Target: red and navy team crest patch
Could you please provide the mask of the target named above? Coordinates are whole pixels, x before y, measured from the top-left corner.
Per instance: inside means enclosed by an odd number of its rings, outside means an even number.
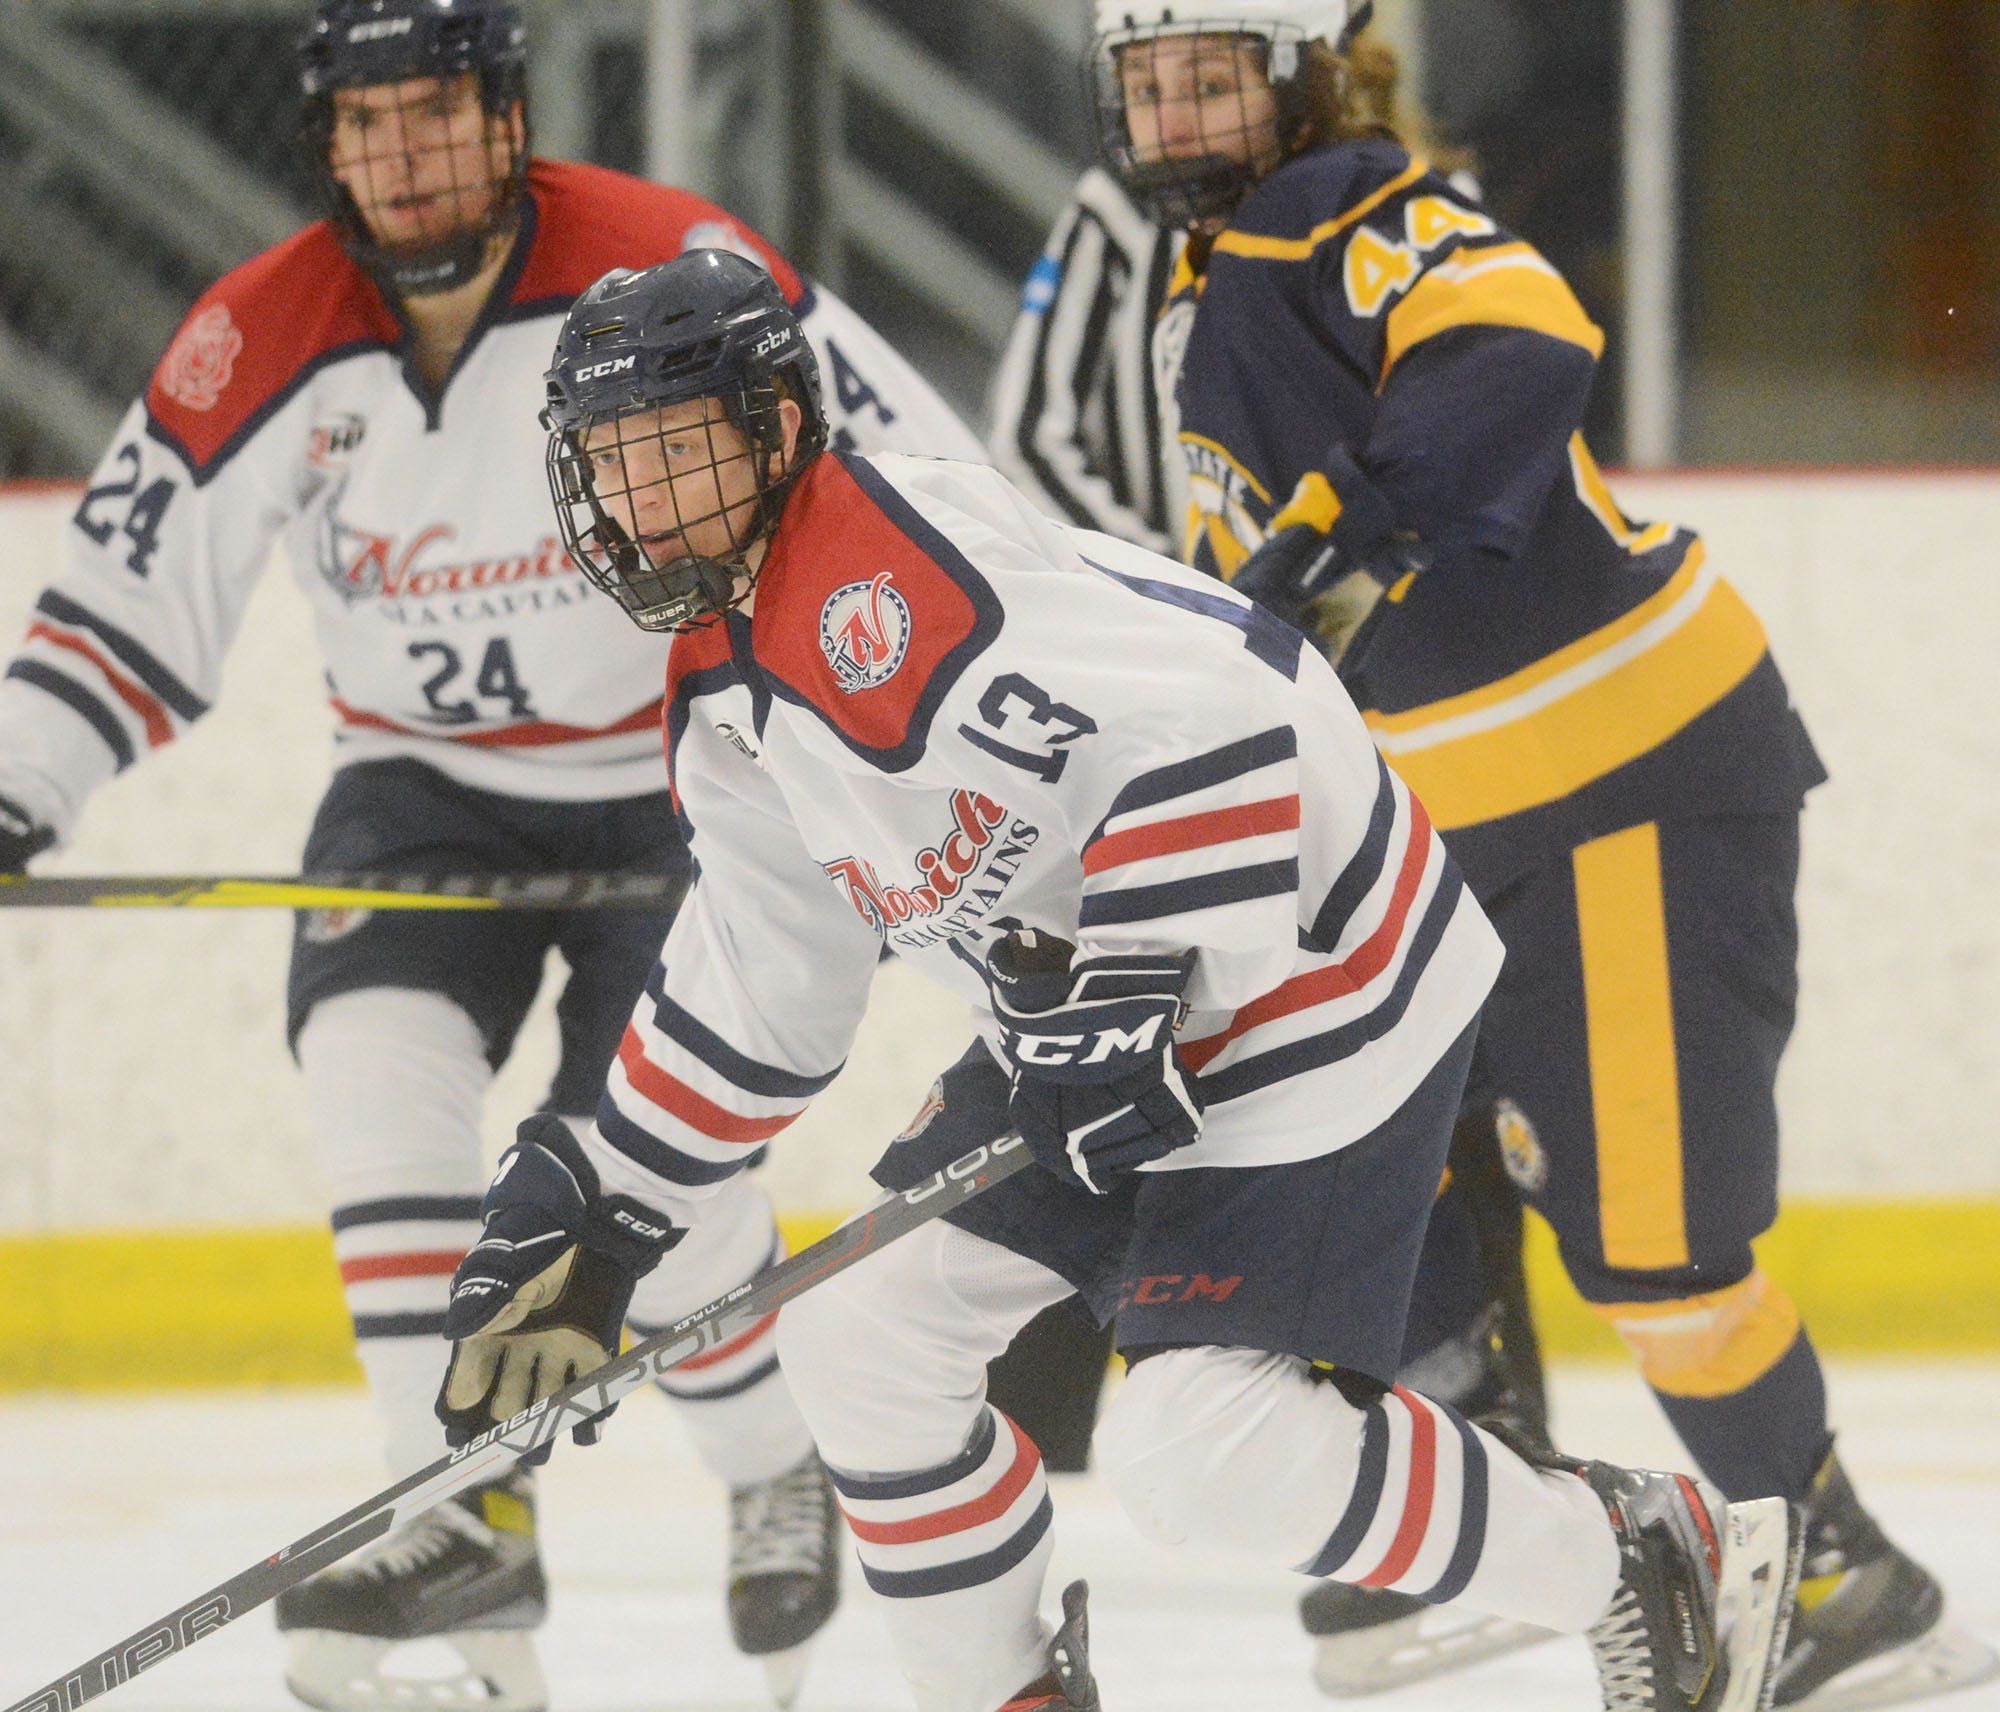
[[[941,1079],[932,1083],[923,1103],[908,1125],[893,1139],[897,1142],[913,1141],[926,1130],[934,1119],[944,1112],[946,1103]]]
[[[849,695],[881,686],[893,677],[906,658],[912,631],[911,612],[904,598],[891,586],[890,573],[884,572],[867,582],[854,582],[837,589],[823,605],[819,626],[819,643],[841,690]]]

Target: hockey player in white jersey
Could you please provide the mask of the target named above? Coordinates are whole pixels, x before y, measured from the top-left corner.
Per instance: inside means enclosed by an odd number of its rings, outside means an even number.
[[[1591,1635],[1609,1706],[1731,1712],[1758,1704],[1796,1571],[1795,1515],[1778,1499],[1732,1511],[1692,1480],[1592,1464],[1535,1465],[1448,1407],[1391,1384],[1406,1301],[1499,944],[1412,795],[1385,769],[1330,668],[1299,634],[1196,573],[1103,535],[1055,525],[994,471],[958,462],[828,451],[814,360],[779,292],[739,258],[713,251],[600,282],[572,310],[548,379],[551,477],[569,550],[646,631],[674,630],[666,726],[672,794],[700,876],[626,1033],[593,1122],[531,1118],[486,1195],[484,1236],[460,1267],[447,1326],[457,1345],[438,1409],[458,1443],[603,1360],[640,1276],[672,1272],[744,1166],[836,1072],[851,1044],[884,942],[971,1008],[980,1038],[875,1172],[888,1187],[922,1180],[1000,1100],[1039,1164],[793,1301],[779,1317],[780,1357],[835,1483],[904,1672],[925,1712],[1096,1710],[1079,1587],[1052,1638],[1037,1614],[1052,1543],[1050,1497],[1034,1446],[985,1400],[985,1362],[1032,1313],[1076,1289],[1114,1326],[1130,1370],[1097,1435],[1098,1469],[1148,1535]],[[1721,1586],[1750,1595],[1718,1624]]]
[[[656,747],[667,641],[639,633],[581,576],[551,529],[536,417],[550,342],[573,298],[609,266],[655,263],[691,245],[733,247],[765,266],[839,381],[831,431],[841,444],[978,453],[977,442],[921,380],[846,308],[712,203],[611,172],[534,160],[526,151],[521,17],[510,0],[320,0],[302,50],[309,157],[330,217],[233,272],[201,298],[92,479],[68,535],[69,566],[38,601],[27,641],[0,680],[0,868],[14,868],[69,831],[96,786],[179,736],[215,698],[224,655],[273,546],[281,540],[314,619],[336,724],[336,772],[307,844],[306,866],[430,872],[615,869],[682,865]],[[333,1207],[336,1249],[360,1352],[399,1472],[433,1458],[447,1283],[477,1230],[479,1106],[557,947],[569,964],[553,1110],[587,1115],[667,918],[351,914],[302,917],[295,936],[288,1017]],[[294,1687],[320,1706],[376,1705],[394,1694],[395,1644],[442,1631],[463,1655],[459,1679],[424,1684],[424,1704],[535,1712],[547,1699],[530,1638],[545,1603],[527,1481],[468,1495],[279,1602]],[[796,1685],[796,1648],[829,1615],[837,1589],[832,1502],[763,1328],[671,1386],[704,1460],[734,1491],[729,1608],[737,1643],[771,1661],[780,1691]],[[681,1277],[638,1299],[635,1324],[661,1325],[768,1264],[777,1238],[766,1197],[749,1180],[732,1187]]]

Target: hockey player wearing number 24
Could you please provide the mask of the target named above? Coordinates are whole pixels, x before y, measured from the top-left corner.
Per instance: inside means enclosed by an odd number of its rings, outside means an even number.
[[[943,459],[845,456],[825,448],[816,366],[780,293],[737,257],[712,251],[599,282],[570,313],[549,378],[550,475],[569,549],[644,628],[674,629],[666,719],[670,783],[699,872],[589,1124],[530,1119],[494,1180],[447,1319],[456,1347],[438,1409],[462,1443],[607,1354],[636,1279],[673,1269],[758,1137],[789,1124],[848,1053],[884,941],[973,1011],[980,1038],[946,1081],[994,1085],[1038,1164],[790,1303],[779,1317],[780,1358],[833,1479],[904,1674],[924,1712],[1096,1712],[1081,1586],[1052,1637],[1038,1617],[1053,1512],[1036,1448],[985,1400],[985,1364],[1034,1313],[1076,1290],[1115,1330],[1130,1370],[1097,1435],[1097,1469],[1152,1538],[1472,1604],[1592,1639],[1608,1677],[1701,1712],[1756,1706],[1796,1571],[1794,1515],[1778,1500],[1732,1510],[1688,1478],[1588,1464],[1536,1465],[1447,1407],[1391,1385],[1411,1279],[1500,947],[1415,799],[1382,764],[1330,667],[1297,633],[1191,570],[1106,536],[1056,525],[991,469]],[[957,1152],[952,1097],[876,1165],[885,1188],[910,1186]]]
[[[307,845],[306,866],[431,871],[655,868],[683,863],[656,748],[666,641],[637,632],[568,562],[550,526],[536,418],[552,332],[577,294],[609,266],[666,260],[691,244],[739,247],[769,270],[837,379],[833,433],[866,448],[976,449],[976,442],[926,385],[850,312],[722,210],[687,193],[527,154],[522,19],[509,0],[320,0],[302,49],[308,162],[333,216],[228,275],[202,299],[121,430],[69,530],[70,569],[40,600],[28,641],[0,684],[0,864],[17,866],[72,823],[93,786],[178,735],[214,698],[224,653],[274,541],[282,538],[309,603],[333,689],[338,765]],[[480,1102],[536,991],[552,945],[569,964],[553,1110],[587,1114],[668,920],[387,913],[302,919],[294,941],[289,1018],[325,1175],[357,1345],[400,1473],[439,1454],[434,1398],[449,1275],[477,1231]],[[463,1657],[460,1677],[422,1681],[424,1704],[535,1712],[547,1702],[531,1639],[545,1602],[525,1477],[446,1505],[279,1602],[294,1688],[317,1705],[369,1705],[410,1693],[397,1643],[443,1633]],[[764,1328],[665,1383],[705,1463],[733,1489],[729,1607],[737,1643],[767,1660],[780,1695],[796,1688],[797,1647],[830,1613],[838,1582],[832,1502]],[[680,1276],[638,1299],[635,1325],[663,1325],[764,1267],[777,1242],[767,1198],[749,1179],[731,1186]]]
[[[1215,0],[1195,9],[1099,0],[1094,68],[1106,158],[1136,202],[1190,236],[1155,342],[1161,393],[1176,405],[1190,488],[1187,557],[1320,638],[1387,759],[1420,795],[1508,948],[1473,1061],[1475,1093],[1515,1100],[1526,1117],[1520,1186],[1555,1228],[1572,1281],[1624,1337],[1696,1463],[1733,1499],[1779,1495],[1807,1509],[1807,1570],[1776,1699],[1850,1708],[1933,1691],[1992,1668],[1982,1649],[1937,1632],[1940,1590],[1863,1512],[1833,1451],[1820,1366],[1795,1308],[1749,1246],[1776,1214],[1775,1077],[1794,1013],[1798,820],[1804,793],[1824,777],[1755,619],[1685,529],[1631,524],[1616,509],[1577,430],[1603,337],[1547,262],[1360,111],[1343,51],[1367,9],[1336,0]],[[1381,1599],[1321,1600],[1360,1627],[1394,1609]]]

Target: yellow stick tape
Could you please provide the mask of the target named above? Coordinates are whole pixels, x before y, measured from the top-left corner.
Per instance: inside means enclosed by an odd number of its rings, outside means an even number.
[[[359,1380],[328,1234],[320,1227],[67,1233],[0,1238],[0,1390],[133,1391],[227,1386],[350,1384]],[[2000,1355],[2000,1198],[1919,1201],[1798,1201],[1759,1247],[1760,1261],[1795,1297],[1818,1347],[1851,1354]],[[1545,1347],[1552,1357],[1628,1360],[1613,1334],[1582,1304],[1561,1273],[1549,1231],[1531,1219],[1527,1262]],[[794,1251],[826,1234],[838,1215],[790,1215],[780,1222]]]

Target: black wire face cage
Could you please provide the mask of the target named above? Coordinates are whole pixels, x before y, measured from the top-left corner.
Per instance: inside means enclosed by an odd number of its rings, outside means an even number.
[[[782,393],[776,384],[754,384],[718,398],[586,416],[575,426],[552,428],[546,464],[563,542],[575,564],[592,583],[618,601],[637,626],[651,632],[679,631],[711,625],[748,598],[756,580],[745,559],[755,544],[775,529],[791,480],[811,448],[796,447],[790,470],[784,469]]]
[[[472,278],[487,259],[492,240],[512,228],[525,192],[528,159],[520,68],[506,67],[328,89],[307,99],[304,139],[313,176],[346,248],[377,280],[401,297],[446,291]]]
[[[1100,148],[1107,166],[1134,202],[1154,222],[1169,229],[1194,230],[1225,219],[1256,183],[1284,157],[1306,118],[1306,35],[1297,27],[1274,24],[1267,29],[1245,30],[1241,20],[1193,19],[1113,31],[1097,39],[1089,69],[1090,92],[1098,119]],[[1243,88],[1242,67],[1254,54],[1276,99],[1274,119],[1253,118],[1252,105],[1261,95]],[[1179,133],[1162,143],[1156,114],[1166,101],[1194,120],[1194,135]],[[1192,89],[1186,82],[1190,42],[1194,42]]]

